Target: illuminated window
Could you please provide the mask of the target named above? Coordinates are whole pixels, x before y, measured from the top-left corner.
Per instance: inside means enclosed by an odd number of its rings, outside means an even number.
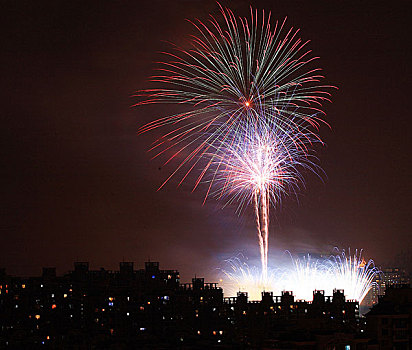
[[[26,285],[24,284],[22,284],[22,289],[25,289]]]
[[[38,315],[35,315],[35,317],[37,320],[40,319],[40,315],[36,314]]]
[[[213,335],[216,335],[217,334],[216,331],[213,331]]]
[[[51,308],[54,309],[56,309],[57,305],[56,304],[52,304]]]
[[[67,298],[67,294],[64,294],[63,297],[66,298]]]
[[[140,310],[143,311],[144,310],[144,306],[140,306]]]

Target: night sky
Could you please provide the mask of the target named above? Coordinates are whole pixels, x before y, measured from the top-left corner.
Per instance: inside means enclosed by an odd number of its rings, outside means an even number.
[[[166,40],[186,46],[193,29],[185,19],[195,17],[206,20],[209,13],[219,14],[215,1],[153,1],[10,1],[1,3],[1,42],[1,180],[2,192],[0,266],[15,275],[40,275],[42,266],[56,266],[58,275],[68,271],[75,260],[89,261],[92,268],[117,269],[119,260],[132,261],[140,268],[147,259],[160,262],[160,267],[178,269],[184,282],[197,274],[216,280],[216,270],[223,260],[241,252],[253,258],[258,252],[252,213],[246,211],[239,217],[232,206],[222,209],[222,203],[211,200],[202,206],[204,190],[191,192],[191,182],[177,189],[177,178],[160,191],[156,190],[176,164],[165,168],[160,161],[151,161],[147,150],[159,132],[138,136],[137,131],[144,123],[164,115],[168,109],[162,106],[130,107],[137,102],[132,96],[136,90],[150,87],[148,80],[162,57],[158,52],[168,48]],[[273,252],[288,249],[295,253],[322,252],[334,247],[364,248],[366,258],[373,258],[380,265],[392,263],[399,253],[411,254],[411,128],[410,124],[411,44],[409,28],[412,21],[410,1],[275,1],[253,1],[253,7],[272,11],[272,18],[281,19],[288,15],[288,25],[301,28],[301,38],[312,40],[310,46],[330,83],[340,87],[333,95],[333,103],[327,105],[327,120],[333,128],[322,127],[321,134],[328,145],[317,154],[327,175],[322,182],[317,177],[308,177],[306,190],[301,192],[298,199],[288,198],[272,220],[270,246]],[[239,15],[248,16],[250,2],[245,1],[222,1]]]

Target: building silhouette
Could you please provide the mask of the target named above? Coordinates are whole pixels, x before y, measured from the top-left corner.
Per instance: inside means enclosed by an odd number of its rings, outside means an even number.
[[[333,296],[326,296],[323,290],[313,291],[313,301],[296,300],[292,291],[283,291],[279,297],[270,292],[263,292],[261,301],[249,301],[247,292],[239,292],[236,297],[224,297],[222,289],[215,283],[206,283],[203,278],[193,278],[191,283],[181,283],[178,270],[161,270],[158,262],[146,262],[144,268],[135,270],[133,262],[120,262],[119,271],[101,270],[90,270],[88,262],[74,262],[74,270],[62,276],[57,276],[55,267],[44,268],[40,277],[25,278],[8,276],[4,270],[0,270],[0,348],[41,348],[63,349],[67,348],[126,349],[158,348],[163,349],[181,348],[194,349],[222,348],[313,349],[368,349],[370,340],[375,338],[371,330],[367,337],[365,322],[359,315],[359,302],[345,299],[344,290],[334,290]],[[374,317],[372,311],[369,317]]]
[[[385,292],[385,295],[379,297],[379,302],[372,307],[371,311],[366,314],[367,326],[367,334],[371,339],[371,344],[375,345],[377,349],[412,349],[412,289],[409,284],[395,284],[389,285]]]

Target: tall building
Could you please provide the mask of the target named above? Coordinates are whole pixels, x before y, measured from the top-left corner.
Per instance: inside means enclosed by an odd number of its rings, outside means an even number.
[[[412,290],[408,284],[393,283],[387,287],[385,294],[379,298],[379,302],[371,308],[371,311],[366,314],[366,328],[367,334],[371,340],[371,343],[377,345],[376,349],[412,349]],[[396,274],[399,271],[390,271]]]
[[[395,285],[410,284],[410,279],[405,269],[397,267],[389,267],[382,269],[380,274],[377,274],[374,278],[373,284],[371,289],[365,298],[362,304],[367,307],[371,307],[377,303],[379,296],[385,295],[385,290],[390,286]]]

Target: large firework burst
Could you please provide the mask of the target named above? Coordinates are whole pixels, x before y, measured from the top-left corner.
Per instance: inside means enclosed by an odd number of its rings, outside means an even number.
[[[151,79],[155,84],[152,89],[140,90],[136,94],[141,100],[135,105],[142,105],[156,103],[179,104],[185,107],[183,112],[169,115],[146,124],[140,129],[141,133],[171,124],[171,128],[152,148],[157,156],[165,153],[169,154],[167,162],[179,157],[179,164],[166,182],[179,171],[184,171],[181,177],[185,178],[187,173],[194,169],[203,155],[209,151],[211,143],[216,150],[220,143],[227,135],[237,131],[239,122],[262,115],[256,109],[276,108],[288,127],[297,132],[311,130],[315,135],[323,114],[322,104],[329,99],[331,86],[321,84],[323,77],[313,62],[316,58],[307,47],[309,41],[303,41],[299,36],[299,29],[286,28],[286,19],[280,22],[271,23],[271,14],[265,15],[264,10],[261,16],[251,8],[249,19],[236,17],[231,10],[220,6],[221,16],[219,20],[211,15],[209,21],[205,22],[198,20],[191,22],[198,33],[192,36],[190,48],[182,48],[175,46],[171,52],[165,52],[167,59],[161,63],[158,74]],[[206,169],[201,172],[201,177],[206,173]]]

